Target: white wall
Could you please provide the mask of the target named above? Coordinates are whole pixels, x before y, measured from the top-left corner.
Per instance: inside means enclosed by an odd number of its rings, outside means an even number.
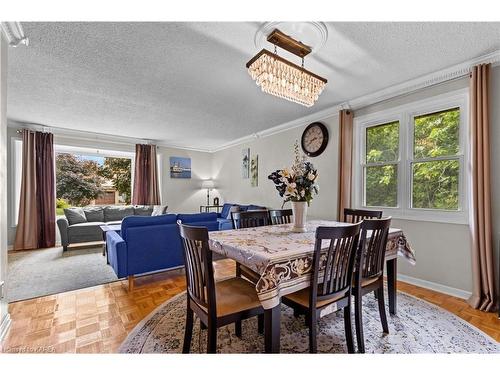
[[[212,155],[209,153],[162,147],[158,147],[158,154],[160,158],[160,180],[162,204],[168,204],[168,211],[175,213],[188,213],[199,212],[199,206],[206,203],[206,190],[201,190],[201,180],[212,178]],[[60,135],[56,133],[54,137],[54,144],[61,145],[79,147],[93,149],[108,150],[135,153],[135,148],[134,144],[112,143],[105,141],[82,139]],[[191,157],[192,167],[192,179],[171,179],[169,169],[169,156]],[[15,128],[11,127],[8,130],[8,160],[9,182],[8,191],[9,201],[14,198],[13,190],[10,182],[12,177],[11,158],[11,138],[19,138]],[[8,242],[11,246],[14,241],[16,228],[13,224],[12,219],[12,205],[8,204]],[[57,238],[59,238],[59,234],[56,230]]]
[[[5,41],[3,33],[0,32],[0,224],[0,281],[6,281],[7,277],[7,227],[5,224],[7,221],[7,183],[8,179],[7,172],[7,129],[6,108],[7,102],[6,98],[7,92],[7,42]],[[2,298],[0,300],[0,341],[7,328],[9,319],[7,302]]]
[[[220,187],[219,191],[224,201],[261,204],[273,207],[279,207],[281,202],[271,181],[267,180],[267,175],[274,170],[291,164],[293,157],[293,142],[301,137],[302,132],[307,124],[303,126],[214,153],[214,175]],[[400,274],[445,286],[449,291],[465,296],[472,291],[472,282],[470,252],[471,237],[468,225],[451,224],[408,220],[393,220],[393,226],[403,229],[417,255],[417,264],[413,266],[403,260],[398,262]],[[319,217],[332,219],[336,217],[338,181],[338,117],[334,116],[324,121],[330,131],[330,142],[325,152],[320,156],[311,160],[320,172],[320,196],[312,201],[309,217]],[[500,149],[500,108],[494,104],[500,99],[500,67],[495,67],[492,73],[491,108],[492,106],[492,151],[493,197],[500,196],[500,152],[495,151]],[[360,116],[463,88],[468,86],[468,78],[463,78],[363,108],[354,110],[355,116]],[[250,187],[250,181],[241,179],[240,162],[243,147],[250,147],[252,154],[259,154],[259,186],[254,188]],[[495,226],[500,220],[500,200],[493,198]],[[500,239],[500,230],[495,230],[497,244]]]
[[[240,145],[216,152],[213,156],[213,172],[217,187],[217,191],[224,202],[239,203],[251,203],[279,209],[282,204],[282,200],[275,189],[274,184],[267,178],[270,173],[278,169],[290,166],[294,158],[294,143],[297,139],[300,145],[301,135],[305,125],[303,126]],[[337,201],[338,147],[338,116],[334,116],[322,121],[328,128],[330,141],[323,154],[311,160],[319,172],[318,182],[320,189],[320,194],[312,202],[308,212],[308,217],[336,218]],[[259,162],[258,172],[259,176],[258,187],[251,187],[250,179],[243,179],[241,169],[241,152],[244,147],[250,147],[251,157],[257,153]],[[288,202],[286,207],[291,207]]]

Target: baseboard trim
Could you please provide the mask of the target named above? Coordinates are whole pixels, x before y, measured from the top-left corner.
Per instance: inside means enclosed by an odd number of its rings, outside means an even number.
[[[467,291],[451,287],[437,283],[408,276],[409,275],[398,274],[397,277],[399,281],[402,281],[410,284],[428,289],[446,294],[452,296],[463,299],[468,299],[472,293]]]
[[[10,314],[7,313],[3,319],[0,325],[0,343],[2,343],[5,338],[6,337],[10,327],[11,323],[11,321]]]

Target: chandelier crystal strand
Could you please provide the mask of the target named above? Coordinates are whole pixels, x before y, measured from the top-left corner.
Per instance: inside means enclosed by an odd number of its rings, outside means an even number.
[[[321,80],[311,73],[291,63],[286,63],[275,57],[268,51],[264,50],[262,54],[248,67],[248,71],[251,77],[262,90],[264,92],[308,107],[312,106],[319,97],[323,90],[326,84],[326,80]]]

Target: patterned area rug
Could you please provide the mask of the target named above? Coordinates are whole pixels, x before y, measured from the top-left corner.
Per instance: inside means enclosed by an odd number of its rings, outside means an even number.
[[[500,345],[491,338],[460,318],[438,307],[404,293],[398,293],[398,316],[388,315],[390,335],[383,335],[378,313],[377,302],[371,293],[363,297],[365,343],[366,353],[500,353]],[[118,350],[122,353],[181,353],[183,340],[186,298],[184,293],[162,304],[134,328]],[[259,353],[264,351],[264,337],[257,332],[257,318],[252,318],[243,322],[243,335],[241,340],[234,335],[234,325],[218,328],[218,353]],[[281,317],[281,353],[308,353],[308,330],[304,323],[304,318],[294,318],[291,308],[283,306]],[[346,353],[342,311],[320,318],[318,333],[318,353]],[[199,319],[196,319],[191,348],[192,353],[204,352],[206,347],[206,331],[199,332]]]

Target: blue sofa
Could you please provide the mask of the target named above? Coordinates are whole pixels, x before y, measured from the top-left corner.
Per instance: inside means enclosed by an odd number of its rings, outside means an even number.
[[[238,207],[238,211],[266,210],[266,207],[251,204],[247,205],[243,205],[232,203],[225,203],[222,208],[221,212],[217,216],[217,220],[219,223],[219,230],[228,230],[233,229],[232,223],[230,215],[231,209],[234,206]]]
[[[209,231],[219,231],[219,225],[216,213],[201,213],[199,214],[169,214],[151,217],[129,216],[123,219],[120,232],[110,231],[106,234],[108,257],[109,262],[118,278],[128,277],[145,273],[181,267],[184,265],[182,244],[176,220],[180,220],[185,224],[207,227]]]

